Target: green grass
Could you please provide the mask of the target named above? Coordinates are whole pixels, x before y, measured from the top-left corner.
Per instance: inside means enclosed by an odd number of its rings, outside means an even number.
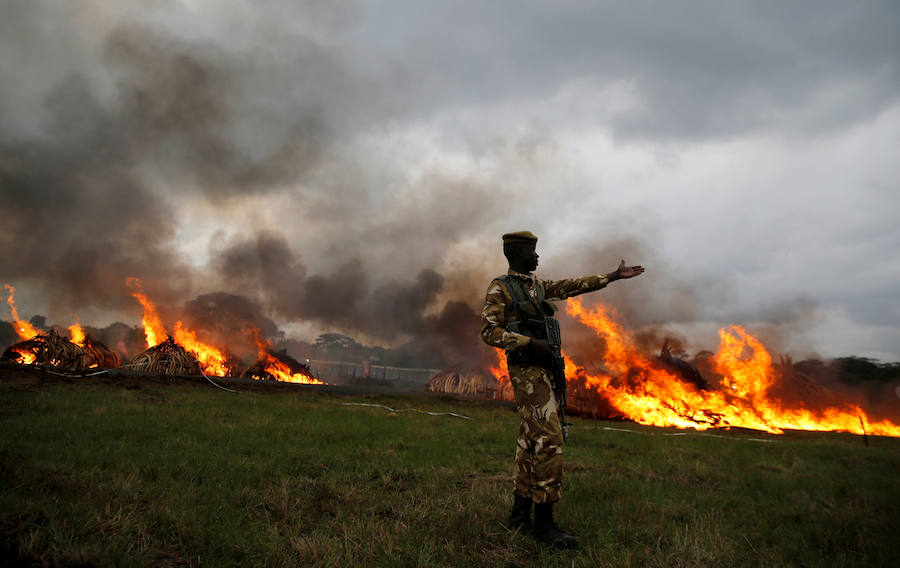
[[[894,566],[900,554],[900,439],[871,438],[869,447],[853,435],[793,433],[780,437],[744,432],[716,432],[723,437],[661,435],[667,430],[576,420],[565,452],[566,470],[563,500],[557,508],[558,523],[580,537],[581,549],[558,553],[502,526],[511,502],[511,462],[518,419],[510,409],[490,403],[414,397],[336,397],[312,392],[228,393],[208,386],[149,384],[138,389],[86,382],[29,387],[0,384],[0,556],[24,565],[405,566]],[[462,413],[475,420],[343,405],[348,402],[383,403],[393,407]],[[604,426],[624,427],[641,433],[604,430]],[[749,437],[774,439],[772,443],[750,442]]]

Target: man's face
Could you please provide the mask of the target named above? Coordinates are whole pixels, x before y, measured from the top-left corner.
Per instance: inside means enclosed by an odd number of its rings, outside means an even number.
[[[523,254],[524,261],[529,268],[528,269],[529,272],[533,272],[538,266],[539,256],[536,251],[536,246],[529,246]]]
[[[511,267],[518,271],[525,272],[533,272],[538,265],[539,254],[537,254],[535,245],[525,244],[518,244],[515,251],[515,262],[511,263]]]

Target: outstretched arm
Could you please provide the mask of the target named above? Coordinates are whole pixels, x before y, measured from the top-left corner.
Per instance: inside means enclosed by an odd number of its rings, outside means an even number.
[[[644,272],[644,267],[639,265],[633,266],[624,266],[626,261],[622,260],[617,270],[604,275],[600,275],[552,281],[548,280],[541,281],[544,287],[546,300],[562,300],[574,296],[604,288],[607,284],[615,280],[635,277]]]

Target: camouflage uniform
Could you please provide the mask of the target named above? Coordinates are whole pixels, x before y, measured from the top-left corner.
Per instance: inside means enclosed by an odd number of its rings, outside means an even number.
[[[552,503],[559,500],[562,472],[562,448],[563,440],[556,399],[552,392],[552,381],[548,371],[540,366],[510,363],[508,367],[510,379],[514,390],[517,409],[521,420],[515,459],[515,476],[514,493],[529,498],[535,503]],[[507,325],[518,320],[512,305],[512,296],[503,280],[494,280],[489,286],[482,314],[482,338],[488,344],[514,353],[525,349],[532,338],[507,330]],[[510,269],[507,274],[522,281],[532,298],[538,297],[537,286],[543,287],[543,296],[548,300],[560,300],[603,288],[609,283],[607,277],[602,275],[554,281],[536,279],[533,275],[520,273]]]

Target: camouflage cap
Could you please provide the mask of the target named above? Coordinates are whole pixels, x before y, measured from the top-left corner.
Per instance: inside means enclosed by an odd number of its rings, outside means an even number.
[[[520,232],[515,232],[504,234],[502,238],[504,244],[522,243],[531,244],[536,244],[538,237],[529,231],[518,231]]]

